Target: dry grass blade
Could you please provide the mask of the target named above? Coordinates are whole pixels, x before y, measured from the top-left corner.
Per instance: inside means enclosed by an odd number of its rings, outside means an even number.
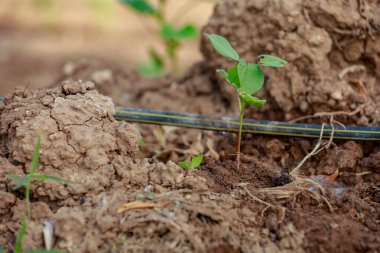
[[[156,204],[158,203],[146,202],[138,201],[135,201],[121,205],[117,210],[118,215],[119,214],[129,210],[138,209],[144,209],[153,208],[159,205]]]

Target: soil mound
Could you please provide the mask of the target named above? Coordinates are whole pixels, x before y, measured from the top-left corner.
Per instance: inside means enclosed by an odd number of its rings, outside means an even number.
[[[52,200],[57,199],[66,199],[70,196],[79,196],[90,191],[99,191],[108,186],[115,173],[112,162],[121,157],[128,160],[130,156],[138,151],[138,142],[141,138],[135,126],[125,123],[120,123],[113,119],[114,105],[110,98],[100,95],[94,88],[94,84],[90,82],[66,82],[58,89],[31,92],[19,89],[7,99],[1,114],[1,152],[3,157],[7,157],[12,164],[24,166],[24,172],[29,168],[36,140],[40,137],[42,142],[40,166],[45,174],[52,175],[74,181],[80,180],[80,184],[57,187],[56,183],[47,183],[35,190],[35,194],[40,197],[45,196]]]

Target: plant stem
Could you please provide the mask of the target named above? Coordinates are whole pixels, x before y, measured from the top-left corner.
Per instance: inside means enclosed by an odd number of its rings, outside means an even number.
[[[240,114],[239,129],[238,135],[237,150],[237,167],[239,170],[240,166],[240,162],[241,144],[242,126],[246,104],[245,102],[239,99]]]
[[[28,220],[30,217],[30,186],[31,184],[29,175],[25,176],[27,177],[27,181],[25,187],[25,192],[26,208],[26,216]]]

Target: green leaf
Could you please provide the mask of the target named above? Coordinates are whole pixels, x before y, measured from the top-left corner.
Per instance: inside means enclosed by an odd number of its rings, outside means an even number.
[[[258,56],[259,60],[259,62],[258,63],[263,66],[270,67],[284,67],[288,62],[285,60],[275,56],[270,55],[266,55],[265,54]]]
[[[240,89],[248,93],[250,92],[247,90],[248,82],[248,66],[245,60],[241,59],[237,65],[238,78],[240,83]]]
[[[53,176],[51,176],[43,174],[29,174],[30,177],[33,178],[44,180],[49,180],[63,183],[68,184],[69,184],[76,183],[74,182],[60,178]]]
[[[238,66],[238,74],[240,82],[240,89],[245,92],[249,94],[253,94],[259,91],[262,87],[264,83],[264,76],[258,64],[247,64],[244,60],[240,60]]]
[[[177,33],[178,38],[183,39],[193,39],[197,37],[198,35],[198,29],[193,25],[186,25],[180,29]]]
[[[25,177],[20,177],[16,175],[12,174],[10,174],[6,176],[8,177],[8,178],[17,182],[19,182],[23,180],[24,178]]]
[[[161,30],[161,36],[166,39],[168,40],[173,39],[173,40],[177,40],[176,35],[177,31],[174,27],[167,23],[166,23],[162,25]]]
[[[247,83],[246,93],[253,94],[259,91],[262,87],[264,83],[264,76],[258,64],[248,64]]]
[[[236,61],[239,61],[239,57],[238,53],[234,50],[228,40],[221,36],[214,34],[204,34],[207,36],[215,50],[220,54],[224,56],[232,59]]]
[[[246,103],[253,106],[260,107],[265,105],[266,104],[266,100],[262,100],[256,97],[254,97],[247,93],[243,91],[242,90],[239,94],[241,100],[242,100]]]
[[[141,13],[154,14],[156,14],[157,13],[154,7],[150,5],[147,1],[143,0],[120,0],[121,3],[128,6]]]
[[[239,89],[241,86],[241,85],[238,74],[238,69],[236,64],[235,66],[234,66],[229,69],[228,76],[229,81],[235,88]]]
[[[190,167],[193,168],[197,168],[202,162],[204,157],[202,156],[204,155],[199,155],[195,157],[191,160],[191,162]]]
[[[149,52],[150,56],[150,63],[140,64],[137,66],[139,73],[145,76],[150,77],[155,77],[161,74],[163,74],[162,73],[164,69],[164,63],[160,55],[153,49],[152,48]]]
[[[149,193],[146,198],[148,198],[146,199],[152,201],[156,198],[155,197],[152,193]]]
[[[38,169],[40,153],[41,144],[41,140],[40,137],[38,137],[35,146],[33,156],[33,160],[32,160],[30,173],[33,174]]]
[[[21,227],[18,233],[16,244],[14,249],[14,253],[22,253],[23,250],[22,249],[23,239],[26,233],[27,229],[27,218],[25,215],[23,218]]]
[[[24,176],[26,177],[21,177],[11,174],[6,176],[12,180],[16,181],[17,183],[13,188],[12,186],[12,190],[16,190],[24,186],[26,186],[27,182],[29,178],[29,175]]]
[[[186,162],[182,161],[183,162],[179,162],[178,164],[182,169],[187,170],[189,169],[189,166]]]
[[[185,39],[192,39],[196,37],[198,33],[197,29],[195,26],[191,25],[186,25],[182,28],[181,29],[177,29],[171,25],[167,23],[166,23],[162,25],[161,30],[161,36],[167,40],[179,41]]]
[[[0,245],[0,253],[5,253],[5,252],[1,244]]]

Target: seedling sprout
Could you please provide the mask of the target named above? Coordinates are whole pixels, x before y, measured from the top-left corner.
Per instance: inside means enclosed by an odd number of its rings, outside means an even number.
[[[25,187],[25,193],[26,209],[24,217],[23,216],[21,227],[18,234],[14,251],[16,253],[62,253],[61,251],[51,250],[35,250],[23,251],[23,244],[22,246],[23,239],[27,231],[27,223],[30,216],[30,190],[31,184],[35,181],[31,181],[34,179],[41,180],[47,180],[59,182],[63,183],[68,184],[73,182],[63,179],[56,177],[43,174],[37,174],[36,172],[38,168],[41,144],[40,138],[38,138],[35,147],[30,171],[25,177],[21,177],[14,175],[8,175],[8,178],[17,182],[17,184],[11,190],[16,190],[22,187]],[[2,248],[0,244],[0,253],[1,253]]]
[[[201,164],[204,158],[202,155],[199,155],[192,158],[188,158],[184,161],[178,163],[178,164],[186,173],[186,177],[189,173],[189,172],[199,167]]]
[[[248,63],[243,59],[241,59],[239,55],[230,44],[226,38],[215,34],[205,34],[210,41],[215,50],[221,55],[233,60],[236,63],[227,71],[218,68],[217,72],[223,75],[227,82],[235,88],[238,97],[240,114],[239,119],[239,125],[237,149],[237,167],[240,168],[240,156],[242,125],[244,116],[244,112],[247,105],[258,107],[264,106],[266,104],[266,100],[258,98],[252,95],[260,91],[264,83],[264,77],[261,67],[284,67],[287,63],[287,61],[275,56],[265,54],[258,56],[258,60],[257,63]]]

